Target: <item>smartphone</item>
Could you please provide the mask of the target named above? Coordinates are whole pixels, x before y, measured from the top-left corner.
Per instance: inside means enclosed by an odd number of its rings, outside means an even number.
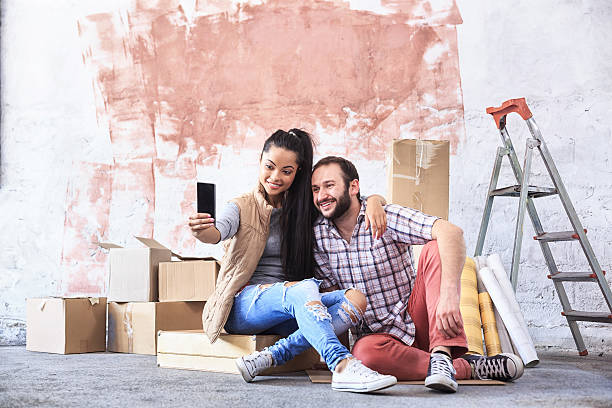
[[[197,182],[197,213],[208,213],[213,218],[215,218],[215,205],[216,199],[215,188],[215,184],[209,183],[205,183]]]

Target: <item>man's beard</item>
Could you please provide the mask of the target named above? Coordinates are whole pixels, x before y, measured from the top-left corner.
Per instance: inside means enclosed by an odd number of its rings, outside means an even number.
[[[336,206],[334,210],[327,218],[333,221],[334,220],[340,217],[346,213],[350,207],[351,201],[349,193],[349,189],[347,188],[342,196],[336,199]]]

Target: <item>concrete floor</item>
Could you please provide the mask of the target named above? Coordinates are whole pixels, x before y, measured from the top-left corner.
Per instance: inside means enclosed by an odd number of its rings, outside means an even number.
[[[301,373],[275,377],[262,377],[249,385],[236,375],[157,368],[155,356],[106,353],[63,355],[29,352],[23,347],[0,347],[0,407],[64,407],[68,406],[107,407],[183,406],[284,407],[369,407],[376,405],[387,407],[416,405],[420,407],[469,406],[486,406],[498,408],[505,406],[572,407],[612,407],[612,355],[579,357],[572,352],[564,353],[540,351],[541,362],[538,367],[526,370],[525,375],[515,383],[502,386],[461,386],[457,394],[439,394],[417,385],[398,385],[376,394],[359,394],[333,392],[328,384],[312,384],[306,375]]]

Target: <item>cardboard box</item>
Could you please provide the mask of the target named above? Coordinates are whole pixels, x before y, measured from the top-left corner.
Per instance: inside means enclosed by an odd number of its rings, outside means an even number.
[[[202,330],[202,313],[205,302],[136,302],[124,303],[108,302],[108,351],[141,354],[156,355],[157,330],[171,330],[194,329]]]
[[[387,196],[389,202],[416,209],[430,215],[434,215],[448,220],[449,198],[449,141],[437,141],[402,139],[394,140],[388,150],[387,159]]]
[[[158,280],[159,266],[160,262],[169,262],[174,257],[183,261],[204,259],[184,257],[172,251],[153,239],[138,237],[134,237],[139,241],[144,244],[147,248],[124,248],[118,245],[110,243],[101,243],[97,245],[110,250],[110,267],[108,291],[108,302],[157,302],[159,285]]]
[[[159,302],[176,301],[206,301],[214,292],[220,265],[215,259],[211,258],[204,260],[184,261],[176,262],[163,262],[159,264]]]
[[[157,363],[159,367],[240,374],[235,365],[234,359],[263,349],[274,344],[281,337],[274,335],[239,335],[221,334],[216,342],[211,344],[203,331],[160,331],[158,335]],[[311,347],[310,349],[283,365],[271,368],[263,372],[263,376],[283,372],[301,371],[320,365],[320,355]]]
[[[26,300],[26,350],[61,354],[80,353],[105,351],[106,331],[106,298],[65,298],[48,297],[44,298],[31,298]]]

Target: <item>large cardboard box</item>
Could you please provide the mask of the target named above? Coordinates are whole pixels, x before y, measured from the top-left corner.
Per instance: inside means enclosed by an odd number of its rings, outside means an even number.
[[[202,330],[195,331],[160,331],[158,335],[157,363],[159,367],[229,373],[239,374],[234,361],[237,358],[263,349],[274,344],[281,337],[274,335],[239,335],[221,334],[215,343],[211,344]],[[265,370],[262,374],[267,375],[284,372],[302,371],[320,365],[320,355],[311,347],[306,351],[285,364]]]
[[[387,159],[387,194],[389,202],[416,209],[430,215],[434,215],[448,220],[449,198],[449,141],[439,141],[403,139],[394,140],[388,150]]]
[[[140,237],[134,237],[143,244],[146,248],[125,248],[112,243],[99,243],[99,246],[110,250],[110,267],[108,291],[108,302],[156,302],[159,298],[158,294],[159,284],[158,280],[159,272],[159,263],[168,262],[174,257],[182,261],[199,260],[204,258],[194,258],[184,257],[172,251],[153,239]]]
[[[47,297],[45,298],[31,298],[26,300],[26,350],[62,354],[105,351],[106,331],[106,298],[65,298]]]
[[[156,355],[157,330],[202,329],[202,313],[205,302],[132,302],[126,303],[108,302],[108,351],[141,354]]]
[[[163,262],[159,264],[159,302],[176,301],[206,301],[211,296],[215,289],[216,281],[220,267],[219,263],[214,258],[210,258],[203,260],[189,260],[176,262]]]
[[[108,292],[108,302],[154,302],[158,300],[158,266],[160,262],[171,260],[172,253],[169,249],[155,245],[156,241],[139,237],[135,237],[147,247],[145,248],[124,248],[112,243],[100,243],[99,245],[110,250],[109,262],[110,266]]]

